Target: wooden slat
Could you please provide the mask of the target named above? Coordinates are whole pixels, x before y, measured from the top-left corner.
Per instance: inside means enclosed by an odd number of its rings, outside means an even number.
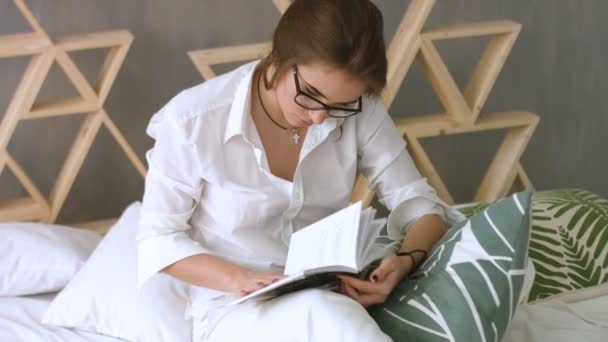
[[[83,34],[73,35],[62,37],[55,40],[55,45],[59,48],[65,51],[69,51],[110,47],[125,44],[130,44],[134,38],[130,32],[126,30],[118,30],[114,31],[109,31]]]
[[[87,101],[78,97],[73,97],[71,98],[57,99],[34,104],[31,111],[22,117],[23,120],[34,119],[45,117],[59,116],[77,114],[95,111],[98,107],[95,101]]]
[[[447,25],[438,27],[430,28],[423,30],[421,34],[423,39],[436,40],[460,38],[480,36],[500,34],[512,32],[520,30],[521,24],[513,21],[505,20],[498,20],[494,21],[488,21],[471,23]]]
[[[26,112],[30,109],[46,75],[51,65],[54,55],[54,51],[50,51],[39,55],[33,56],[20,81],[13,97],[9,104],[8,109],[0,124],[0,150],[5,150],[19,120],[22,113]],[[0,154],[0,173],[1,175],[5,165],[4,158]]]
[[[40,190],[36,187],[34,183],[29,177],[19,163],[15,160],[12,157],[6,150],[3,154],[6,159],[8,167],[13,173],[18,180],[32,198],[34,200],[39,203],[48,211],[48,204],[45,199]]]
[[[106,110],[101,110],[103,123],[104,123],[114,138],[121,148],[125,153],[130,161],[140,174],[143,177],[145,177],[147,172],[146,168],[128,143],[123,135],[105,111]]]
[[[80,71],[69,56],[67,55],[65,51],[58,50],[57,53],[56,60],[59,65],[64,71],[65,75],[69,78],[75,88],[81,96],[84,99],[88,101],[96,101],[97,95],[88,81]]]
[[[518,191],[522,191],[533,187],[533,185],[529,177],[521,164],[522,163],[519,163],[517,169],[517,177],[516,177],[514,185]]]
[[[21,199],[16,199],[0,201],[0,222],[17,221],[25,221],[40,220],[48,216],[48,211],[38,202],[31,198],[19,198]]]
[[[71,226],[94,231],[101,234],[106,234],[109,229],[118,221],[118,218],[111,218],[109,219],[105,219],[86,222],[71,224]]]
[[[458,134],[499,129],[532,125],[538,122],[539,118],[536,114],[524,111],[514,111],[510,112],[500,112],[487,114],[481,117],[474,123],[460,123],[452,121],[445,115],[440,114],[417,117],[402,118],[395,120],[396,125],[403,134],[419,137],[431,137],[452,134]]]
[[[17,56],[30,55],[40,53],[52,46],[51,42],[41,35],[34,32],[17,34],[0,36],[0,58]]]
[[[98,131],[102,123],[102,116],[100,112],[95,112],[88,115],[81,127],[77,137],[73,143],[67,158],[60,172],[56,182],[50,195],[51,213],[45,222],[54,222],[66,198],[87,154]]]
[[[291,3],[291,0],[273,0],[274,3],[277,8],[281,14],[285,13],[285,12]]]
[[[409,5],[387,49],[388,68],[387,77],[387,85],[383,93],[384,102],[387,107],[392,103],[419,48],[420,42],[419,34],[435,3],[435,0],[412,0]]]
[[[464,97],[472,110],[474,119],[478,117],[480,112],[488,97],[496,81],[519,34],[519,30],[512,32],[495,36],[491,39],[489,44],[486,48],[464,92]]]
[[[216,75],[215,73],[210,67],[211,65],[252,60],[265,57],[271,50],[272,46],[272,42],[263,42],[265,43],[260,43],[218,48],[191,51],[187,53],[205,80],[213,79]]]
[[[475,196],[474,201],[494,201],[506,195],[514,183],[518,168],[520,166],[519,161],[536,127],[538,121],[523,127],[515,127],[508,130],[506,135],[498,150],[494,159],[487,170],[480,186]]]
[[[26,5],[23,0],[14,0],[15,3],[23,15],[35,32],[44,37],[48,40],[50,40],[49,36],[32,14],[28,7]]]
[[[367,179],[361,175],[359,175],[353,188],[350,198],[350,202],[353,203],[358,201],[362,201],[363,207],[365,208],[369,206],[375,196],[374,192],[369,189],[369,184]]]
[[[390,107],[401,87],[404,79],[413,62],[418,54],[422,40],[417,37],[411,42],[411,47],[404,51],[399,62],[394,64],[392,73],[387,75],[387,84],[382,93],[383,100],[386,107]],[[389,67],[392,62],[389,59]]]
[[[97,103],[100,109],[102,107],[121,67],[128,51],[130,46],[130,42],[119,46],[114,46],[110,51],[107,56],[101,69],[94,87],[97,94]]]
[[[408,149],[417,167],[423,176],[427,178],[428,182],[435,190],[440,198],[449,204],[454,204],[454,200],[442,179],[441,178],[429,157],[424,150],[417,138],[413,137],[406,137]]]
[[[472,122],[472,117],[471,110],[469,107],[456,83],[432,42],[428,40],[423,40],[421,46],[421,62],[424,70],[431,82],[431,84],[446,110],[446,114],[453,118],[456,122]]]
[[[252,60],[266,56],[270,51],[272,47],[272,42],[265,42],[263,43],[259,43],[210,49],[201,50],[189,52],[190,56],[197,59],[202,60],[211,65],[215,64],[236,62],[250,59]]]

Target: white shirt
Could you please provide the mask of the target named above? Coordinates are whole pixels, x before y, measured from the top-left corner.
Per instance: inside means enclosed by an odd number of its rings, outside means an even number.
[[[252,269],[281,271],[286,258],[290,237],[292,233],[346,206],[359,170],[365,175],[382,203],[391,211],[387,226],[389,238],[401,241],[409,224],[419,217],[431,213],[440,214],[451,226],[465,217],[441,201],[416,168],[405,147],[405,143],[379,98],[364,97],[362,113],[346,119],[327,118],[322,124],[309,126],[292,183],[272,174],[258,133],[250,114],[250,99],[252,79],[256,61],[180,93],[153,116],[146,132],[156,140],[154,147],[145,154],[149,165],[138,233],[138,282],[139,286],[163,268],[186,257],[201,253],[208,253]]]

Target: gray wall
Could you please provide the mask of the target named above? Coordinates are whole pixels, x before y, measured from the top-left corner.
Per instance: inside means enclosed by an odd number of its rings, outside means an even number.
[[[606,43],[608,2],[603,0],[439,0],[427,25],[434,25],[496,19],[511,19],[522,23],[524,28],[486,105],[484,112],[522,109],[539,113],[541,121],[521,161],[537,189],[582,187],[608,197],[608,162],[606,158],[608,119],[608,107],[604,98],[608,90],[608,47]],[[179,91],[202,81],[186,54],[189,50],[268,40],[279,17],[270,0],[184,0],[174,1],[152,0],[25,0],[35,15],[52,36],[126,28],[134,34],[135,40],[106,102],[105,108],[142,159],[152,142],[143,131],[151,115]],[[72,222],[117,216],[128,203],[142,198],[143,182],[104,128],[94,144],[59,217],[61,222]],[[40,120],[21,123],[8,148],[44,192],[48,193],[82,119],[80,115],[65,118]],[[498,132],[425,139],[423,143],[458,202],[471,199],[489,162],[502,138],[502,132]],[[419,67],[414,65],[390,110],[395,117],[440,111],[441,107]],[[487,39],[479,38],[439,42],[438,47],[459,83],[465,85]],[[27,63],[27,58],[0,59],[0,113],[4,113],[17,83]],[[0,35],[28,30],[12,1],[0,0]],[[409,1],[377,0],[378,5],[385,16],[387,41],[391,38]],[[42,99],[74,93],[56,65],[47,84],[43,88]],[[90,79],[94,78],[103,57],[99,51],[76,53],[74,57]],[[6,170],[0,177],[0,200],[25,194]],[[227,71],[231,65],[217,70]]]

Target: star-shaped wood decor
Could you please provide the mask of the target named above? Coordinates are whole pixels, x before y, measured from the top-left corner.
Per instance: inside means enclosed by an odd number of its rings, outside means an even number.
[[[409,5],[387,49],[388,68],[387,85],[382,94],[386,107],[390,107],[414,61],[418,57],[434,89],[446,110],[445,114],[428,115],[397,119],[396,124],[408,143],[408,149],[419,169],[437,191],[439,196],[448,203],[455,202],[418,140],[420,138],[451,134],[463,134],[487,130],[504,129],[508,131],[473,200],[478,201],[493,201],[507,194],[514,185],[518,188],[530,187],[531,183],[519,161],[539,120],[538,116],[532,113],[521,111],[479,115],[483,106],[521,29],[521,25],[515,22],[502,20],[439,27],[425,30],[424,25],[435,4],[436,0],[412,0]],[[465,91],[461,92],[433,43],[434,40],[481,36],[492,36]],[[188,54],[204,79],[208,80],[217,76],[210,66],[218,64],[249,61],[267,56],[271,49],[271,42],[258,43],[192,51]],[[359,175],[351,196],[352,201],[361,200],[368,206],[375,195],[369,188],[367,180]],[[273,0],[280,12],[284,13],[289,4],[289,0]]]
[[[0,58],[20,56],[33,56],[21,79],[0,125],[0,174],[6,164],[30,196],[29,197],[0,201],[0,221],[29,220],[51,223],[55,221],[62,207],[87,154],[101,126],[105,126],[141,175],[145,175],[146,169],[126,140],[104,109],[103,105],[133,39],[131,33],[125,30],[83,34],[55,39],[51,39],[34,17],[22,0],[13,0],[33,30],[32,32],[0,36]],[[88,113],[71,148],[53,187],[49,199],[45,197],[23,169],[6,149],[20,121],[76,114]],[[58,64],[77,91],[79,96],[42,102],[35,100],[54,62]],[[90,84],[69,56],[67,52],[110,47],[95,84]]]

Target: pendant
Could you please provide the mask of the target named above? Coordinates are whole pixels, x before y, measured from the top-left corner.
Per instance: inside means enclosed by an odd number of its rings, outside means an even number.
[[[299,133],[297,129],[293,129],[295,130],[292,130],[292,138],[295,144],[297,145],[299,142],[300,137]]]

